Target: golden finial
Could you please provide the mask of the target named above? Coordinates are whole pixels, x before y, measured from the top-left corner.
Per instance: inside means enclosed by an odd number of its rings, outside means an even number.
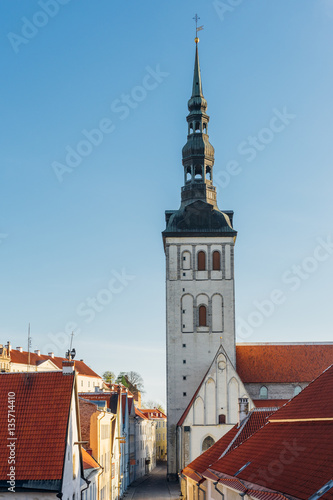
[[[199,39],[197,35],[198,35],[198,31],[200,31],[204,29],[204,26],[203,25],[198,27],[198,20],[201,18],[196,14],[194,18],[193,19],[195,20],[196,26],[196,36],[194,40],[196,44],[199,42]]]

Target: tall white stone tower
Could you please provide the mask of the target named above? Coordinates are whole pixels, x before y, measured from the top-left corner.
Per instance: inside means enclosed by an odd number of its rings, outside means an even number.
[[[166,211],[166,229],[162,232],[166,259],[166,317],[167,321],[166,334],[167,358],[168,472],[168,478],[175,477],[178,471],[177,440],[177,423],[188,405],[210,365],[221,343],[235,367],[234,278],[234,245],[237,233],[232,226],[233,211],[220,211],[216,202],[216,189],[213,182],[214,148],[209,142],[208,129],[209,117],[206,113],[207,103],[203,96],[198,53],[198,39],[196,38],[195,62],[192,95],[188,103],[189,113],[187,117],[188,127],[187,142],[182,151],[182,161],[184,168],[184,185],[181,190],[181,205],[178,210]]]

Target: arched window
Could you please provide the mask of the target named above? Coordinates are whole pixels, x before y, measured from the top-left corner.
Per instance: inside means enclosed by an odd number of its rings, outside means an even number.
[[[205,252],[201,251],[199,251],[197,257],[197,264],[198,271],[202,271],[206,270],[206,257]]]
[[[207,313],[206,306],[204,305],[200,305],[199,308],[199,326],[207,326]]]
[[[211,168],[210,166],[206,166],[206,179],[211,181],[212,180],[211,173]]]
[[[259,395],[260,399],[267,399],[268,397],[268,390],[266,386],[262,386],[260,389],[260,391]]]
[[[201,165],[196,165],[195,168],[194,173],[196,181],[197,180],[201,180],[203,178],[202,167]]]
[[[192,134],[193,132],[193,123],[190,123],[189,126],[189,134]]]
[[[206,135],[207,131],[207,124],[205,121],[203,124],[203,133],[205,133]]]
[[[215,442],[215,441],[211,436],[207,436],[204,440],[202,444],[202,452],[203,452],[210,448]]]
[[[196,122],[195,125],[195,131],[196,133],[200,133],[200,122]]]
[[[213,254],[213,270],[218,271],[222,270],[221,269],[221,256],[219,251],[214,251]]]
[[[187,167],[186,169],[186,173],[185,182],[187,182],[191,181],[192,174],[191,171],[191,167]]]
[[[296,386],[294,389],[294,396],[297,396],[302,390],[302,388],[300,386]]]

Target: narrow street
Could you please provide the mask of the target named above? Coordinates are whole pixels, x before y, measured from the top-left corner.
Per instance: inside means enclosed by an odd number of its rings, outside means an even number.
[[[168,482],[166,479],[166,464],[160,462],[150,475],[146,476],[140,480],[133,483],[129,488],[124,497],[127,500],[147,500],[151,499],[158,500],[167,499],[178,500],[180,493],[180,491],[178,482]]]

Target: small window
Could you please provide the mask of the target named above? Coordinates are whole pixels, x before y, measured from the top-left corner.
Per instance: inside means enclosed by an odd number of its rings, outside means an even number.
[[[186,344],[183,344],[183,348],[187,347],[186,346]]]
[[[183,364],[186,364],[186,360],[183,360]]]
[[[213,270],[218,271],[222,270],[221,269],[221,255],[219,251],[214,251],[213,254]]]
[[[185,274],[187,273],[183,272],[183,277],[187,275]]]
[[[300,386],[296,386],[294,389],[294,396],[297,396],[302,390],[302,388]]]
[[[201,305],[199,308],[199,326],[207,326],[207,312],[206,307],[205,305]]]
[[[187,394],[186,392],[183,392],[183,393],[184,398]]]
[[[268,390],[266,386],[262,386],[260,389],[260,391],[259,395],[260,399],[267,399],[268,397]]]
[[[199,251],[197,257],[198,271],[202,271],[206,270],[206,257],[205,252],[201,251]]]
[[[226,422],[226,418],[225,414],[220,414],[219,417],[219,424],[225,424]]]
[[[183,380],[186,380],[187,377],[185,376],[183,376]]]

